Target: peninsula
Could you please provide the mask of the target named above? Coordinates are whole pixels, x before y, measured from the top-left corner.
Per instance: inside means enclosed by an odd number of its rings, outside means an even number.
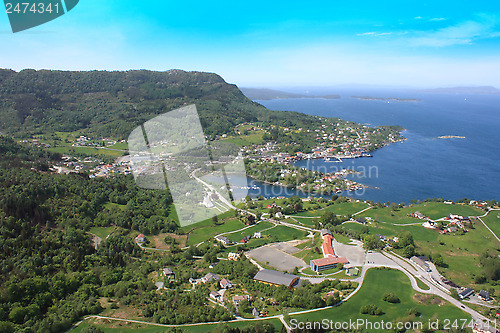
[[[265,100],[280,99],[303,98],[309,98],[332,99],[341,99],[340,95],[336,94],[318,95],[299,94],[270,89],[264,88],[243,88],[243,87],[239,89],[243,92],[243,94],[252,100]]]

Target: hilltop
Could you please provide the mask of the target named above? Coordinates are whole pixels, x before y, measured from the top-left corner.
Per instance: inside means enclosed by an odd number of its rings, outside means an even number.
[[[235,125],[246,122],[261,121],[272,121],[277,123],[301,125],[314,121],[313,117],[295,113],[269,111],[263,106],[250,100],[234,85],[226,83],[218,74],[172,70],[161,72],[142,70],[119,72],[97,71],[81,72],[26,69],[19,72],[0,68],[0,132],[11,135],[26,136],[37,134],[50,134],[56,132],[71,132],[80,130],[86,135],[113,137],[119,139],[125,139],[132,129],[159,114],[164,113],[188,104],[196,104],[204,130],[206,135],[218,135],[232,132]]]

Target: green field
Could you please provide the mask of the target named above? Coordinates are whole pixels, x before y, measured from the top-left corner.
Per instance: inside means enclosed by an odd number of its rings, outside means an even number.
[[[255,232],[257,232],[273,227],[274,225],[273,223],[265,221],[262,221],[257,224],[253,226],[242,231],[226,234],[225,236],[232,241],[237,242],[239,242],[243,237],[248,235],[252,236]]]
[[[99,237],[103,240],[110,234],[115,230],[118,228],[113,226],[111,227],[92,227],[89,232]]]
[[[425,206],[421,208],[420,212],[432,219],[438,219],[447,216],[451,213],[452,214],[466,216],[474,216],[483,215],[484,211],[475,207],[467,205],[456,204],[450,205],[442,203],[430,202],[425,204]]]
[[[281,242],[298,239],[302,239],[306,237],[308,234],[308,232],[303,231],[295,229],[290,227],[280,225],[275,228],[263,232],[263,235],[271,236],[271,240],[275,235],[275,241],[277,242]]]
[[[105,208],[110,208],[110,209],[114,208],[118,208],[122,210],[126,210],[126,205],[117,204],[115,203],[109,202],[105,204],[104,205]]]
[[[446,277],[459,285],[469,287],[480,290],[493,287],[496,290],[500,290],[500,286],[487,284],[475,284],[474,280],[475,276],[481,272],[479,258],[481,254],[487,251],[494,251],[500,248],[500,244],[488,230],[484,226],[480,221],[475,221],[473,229],[462,235],[458,233],[452,234],[441,234],[435,231],[425,228],[420,225],[400,226],[387,223],[381,223],[373,222],[365,226],[360,224],[352,223],[345,223],[341,226],[348,230],[360,231],[365,228],[368,228],[370,234],[379,234],[391,237],[397,236],[401,232],[411,232],[417,246],[417,251],[422,254],[427,255],[434,255],[441,254],[447,267],[439,267],[438,270]],[[486,218],[482,218],[492,229],[500,232],[500,220],[497,216],[499,212],[491,212]]]
[[[125,142],[117,142],[116,144],[106,147],[112,149],[127,150],[128,148],[128,144]]]
[[[213,222],[212,218],[210,218],[196,223],[183,226],[180,229],[186,233],[186,234],[189,233],[195,229],[206,227],[213,226]],[[218,215],[218,219],[221,224],[224,220],[225,220],[235,216],[233,211],[229,211],[222,214]],[[169,217],[175,217],[178,221],[175,206],[172,204],[169,208],[170,212]]]
[[[262,140],[263,134],[248,134],[250,135],[246,135],[234,137],[230,137],[226,139],[223,140],[224,142],[233,143],[241,147],[244,146],[250,146],[256,144],[262,144]]]
[[[465,286],[476,289],[484,289],[492,287],[496,290],[500,290],[500,286],[496,285],[491,286],[484,284],[476,285],[474,282],[475,275],[481,272],[480,267],[479,256],[486,251],[492,252],[500,249],[500,244],[488,230],[484,226],[480,221],[476,221],[473,229],[464,235],[454,234],[442,235],[437,233],[437,239],[420,240],[416,241],[419,250],[425,254],[442,254],[445,263],[450,267],[444,268],[439,268],[440,272],[449,279],[461,286]]]
[[[287,222],[292,223],[299,225],[302,225],[307,227],[314,228],[315,226],[315,222],[314,224],[315,219],[314,218],[310,218],[300,217],[295,215],[291,218],[288,219]]]
[[[112,323],[105,323],[99,322],[93,325],[101,329],[106,333],[127,333],[131,331],[142,333],[151,333],[164,332],[169,330],[170,328],[143,324],[130,324],[123,322],[117,322],[113,321]],[[259,323],[271,323],[275,328],[278,333],[283,326],[280,320],[273,318],[274,319],[261,320],[257,321],[235,322],[223,323],[231,327],[236,328],[234,327],[242,328]],[[205,325],[189,326],[178,327],[184,332],[191,333],[207,333],[212,331],[220,324],[203,324]],[[86,328],[90,326],[91,322],[86,322],[81,324],[70,332],[80,333]]]
[[[203,226],[195,229],[190,232],[189,235],[188,245],[192,245],[197,244],[201,242],[206,241],[218,234],[243,228],[245,226],[242,222],[235,218],[231,218],[223,222],[225,223],[218,225],[214,226],[211,220],[208,222],[212,225]]]
[[[85,155],[90,156],[96,156],[100,155],[108,157],[116,158],[122,156],[127,153],[121,151],[105,149],[100,149],[89,147],[84,147],[62,146],[54,147],[48,148],[49,151],[56,153],[71,155],[76,153]]]
[[[490,229],[499,237],[500,237],[500,211],[490,211],[488,215],[484,217],[481,218],[483,222],[487,224]]]
[[[258,211],[262,213],[268,213],[269,211],[270,210],[266,207],[269,205],[273,203],[275,203],[279,206],[283,206],[283,203],[289,199],[277,199],[273,198],[275,199],[269,199],[256,201],[255,203],[260,207],[252,209],[254,211]],[[319,207],[324,208],[330,205],[331,203],[332,202],[320,203],[312,203],[308,201],[304,201],[302,202],[304,210],[305,209],[311,209],[314,207],[321,206]],[[298,214],[307,213],[307,211],[300,213],[293,216],[299,216]],[[300,216],[317,216],[313,214],[314,215],[300,215]],[[244,208],[243,204],[240,208]],[[316,210],[317,211],[320,209]]]
[[[357,320],[359,318],[366,319],[373,322],[388,321],[403,321],[410,318],[407,314],[408,310],[415,308],[421,315],[417,320],[423,323],[427,323],[429,319],[457,319],[462,318],[471,319],[467,314],[454,306],[434,296],[426,296],[416,293],[411,287],[408,277],[401,272],[393,270],[379,270],[371,269],[367,272],[362,288],[346,302],[337,307],[327,309],[306,314],[292,315],[291,318],[302,322],[313,321],[320,321],[324,319],[339,321]],[[360,308],[368,304],[374,304],[383,310],[384,314],[378,316],[374,316],[360,313]],[[399,298],[401,303],[389,303],[382,300],[383,295],[387,292],[394,292]],[[374,330],[363,330],[363,332],[368,331],[376,331]],[[385,330],[379,330],[378,332],[385,332]]]
[[[384,235],[389,237],[393,237],[398,235],[404,232],[411,232],[415,240],[425,240],[436,241],[439,234],[435,231],[427,229],[420,225],[416,225],[404,226],[394,225],[386,223],[381,223],[373,222],[366,225],[362,225],[358,223],[353,223],[352,222],[341,224],[345,229],[350,230],[360,231],[365,228],[368,228],[370,234],[377,234]]]
[[[333,234],[334,238],[340,243],[347,244],[347,245],[351,243],[351,239],[350,238],[343,235],[337,234]]]
[[[429,286],[428,286],[423,282],[419,279],[416,279],[416,280],[418,287],[422,289],[422,290],[426,290],[426,291],[430,289]]]
[[[422,221],[416,218],[407,216],[418,211],[432,219],[437,219],[445,217],[452,214],[467,216],[475,216],[485,214],[482,210],[471,206],[458,204],[450,205],[438,202],[425,202],[393,211],[391,207],[377,208],[373,208],[360,214],[359,216],[366,217],[370,217],[375,220],[399,224],[416,223]]]
[[[319,233],[315,233],[313,238],[307,241],[296,246],[298,248],[303,250],[294,254],[295,257],[303,259],[307,263],[314,259],[322,258],[323,256],[321,252],[317,253],[315,250],[316,247],[321,248],[321,244],[323,243],[323,240]],[[311,271],[310,275],[311,274],[317,274]]]
[[[332,212],[338,215],[344,215],[346,216],[351,215],[369,207],[369,205],[363,202],[348,202],[344,203],[337,203],[321,209],[301,212],[296,214],[296,216],[304,216],[311,217],[320,216],[326,212]]]

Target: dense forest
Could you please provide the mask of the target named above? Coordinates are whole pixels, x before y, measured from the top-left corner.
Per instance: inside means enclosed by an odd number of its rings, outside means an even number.
[[[228,84],[217,74],[176,70],[157,72],[143,70],[122,72],[113,72],[101,71],[79,72],[41,70],[25,70],[17,72],[0,68],[0,132],[25,137],[30,137],[35,134],[50,134],[57,131],[68,132],[79,130],[84,134],[94,137],[112,137],[118,139],[125,139],[135,127],[158,115],[189,104],[196,104],[205,134],[213,136],[232,132],[235,125],[246,122],[259,121],[284,126],[298,126],[302,127],[319,122],[316,118],[298,113],[271,111],[259,104],[251,101],[234,85]]]
[[[97,297],[104,295],[133,297],[138,294],[145,293],[155,287],[145,274],[153,268],[148,265],[140,265],[129,258],[141,258],[143,253],[128,234],[128,230],[137,230],[146,234],[177,231],[177,224],[168,217],[171,200],[168,191],[146,191],[133,186],[133,179],[122,177],[94,180],[78,175],[69,176],[49,174],[44,171],[51,160],[59,158],[36,148],[22,146],[0,135],[0,154],[4,157],[0,163],[0,332],[22,331],[27,332],[59,332],[69,328],[74,321],[84,315],[100,312],[101,308]],[[112,224],[121,226],[125,229],[102,242],[97,251],[93,246],[87,230],[92,226],[108,226]],[[118,212],[106,206],[107,202],[126,200],[126,207]]]

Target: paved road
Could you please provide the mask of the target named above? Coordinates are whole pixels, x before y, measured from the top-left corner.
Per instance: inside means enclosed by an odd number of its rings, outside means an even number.
[[[367,272],[370,268],[377,267],[390,267],[401,271],[409,278],[412,288],[420,293],[436,295],[440,297],[470,314],[473,319],[477,322],[482,323],[483,327],[487,327],[485,323],[491,322],[487,318],[452,297],[446,292],[437,287],[433,282],[425,277],[426,273],[417,266],[413,266],[409,261],[394,254],[386,252],[382,253],[373,252],[369,252],[366,257],[366,262],[362,269],[360,277],[351,281],[358,282],[358,287],[349,295],[340,302],[342,303],[348,300],[360,290],[362,286]],[[72,328],[73,329],[84,321],[93,318],[144,324],[156,326],[168,327],[199,326],[209,324],[217,324],[217,322],[198,323],[177,325],[168,325],[135,320],[124,319],[94,315],[86,317],[81,321],[75,324]],[[290,328],[287,324],[282,315],[277,315],[269,317],[250,319],[238,318],[228,322],[266,320],[274,318],[279,319],[284,325],[288,332],[290,332]],[[332,306],[290,313],[290,315],[296,315],[319,311],[333,307]],[[316,278],[303,278],[315,283],[319,283],[328,278],[320,277]],[[430,288],[426,290],[419,287],[417,282],[415,276]]]
[[[415,275],[419,277],[419,280],[426,284],[431,290],[420,292],[437,295],[452,304],[456,306],[467,313],[471,315],[474,320],[483,324],[482,327],[486,327],[486,323],[491,322],[488,318],[480,314],[474,310],[470,308],[451,296],[437,285],[436,283],[431,280],[426,278],[426,272],[425,272],[417,266],[413,266],[410,262],[393,254],[384,251],[384,255],[391,259],[407,272],[412,273],[407,274],[412,282],[412,287],[414,278],[410,277],[411,274]]]
[[[353,214],[352,216],[355,216],[364,212],[374,207],[371,206],[367,208]]]
[[[382,253],[374,252],[369,252],[366,257],[366,262],[362,269],[360,277],[349,281],[351,281],[359,283],[358,287],[347,297],[342,302],[346,301],[359,291],[363,284],[366,273],[370,268],[377,267],[389,267],[401,271],[409,278],[412,288],[418,292],[426,294],[433,294],[440,297],[459,308],[470,315],[477,322],[481,323],[482,327],[487,327],[487,323],[491,323],[489,319],[450,296],[448,292],[429,278],[427,278],[427,273],[417,267],[415,267],[408,261],[391,253],[386,252]],[[312,283],[319,283],[329,278],[321,277],[315,278],[303,278],[308,280]],[[430,288],[426,290],[421,288],[418,284],[415,276],[422,282]],[[310,312],[319,311],[330,307],[308,310]],[[307,313],[302,311],[292,314]]]
[[[500,239],[488,226],[480,217],[477,217],[480,222],[481,220],[481,222],[493,235],[500,243]]]
[[[198,326],[214,324],[218,324],[221,322],[207,322],[199,323],[177,324],[163,324],[145,321],[136,320],[130,319],[126,319],[111,317],[96,315],[91,315],[86,317],[80,321],[74,324],[75,325],[66,332],[68,332],[72,330],[78,326],[83,322],[90,319],[99,319],[117,321],[132,323],[142,324],[161,327],[171,327],[169,328],[178,327],[183,327]],[[245,321],[249,322],[254,321],[260,321],[272,319],[278,319],[282,320],[283,315],[278,315],[274,316],[248,319],[240,317],[236,319],[228,321],[224,321],[223,323],[237,322],[241,321]]]
[[[192,177],[196,180],[201,183],[211,191],[217,194],[218,197],[220,201],[227,205],[229,208],[233,209],[238,210],[234,205],[220,194],[214,187],[197,177],[195,174],[199,169],[195,169],[191,174]],[[255,214],[251,214],[254,215],[255,217]]]

